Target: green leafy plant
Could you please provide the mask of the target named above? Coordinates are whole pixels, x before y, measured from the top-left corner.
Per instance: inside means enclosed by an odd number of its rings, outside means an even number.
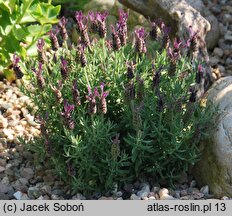
[[[37,40],[43,36],[46,38],[44,35],[51,29],[52,25],[58,21],[57,18],[60,10],[60,6],[53,6],[50,2],[46,3],[40,3],[40,1],[34,0],[33,1],[29,0],[20,1],[18,0],[0,0],[0,24],[1,22],[0,31],[0,71],[4,71],[5,74],[8,79],[14,79],[12,71],[9,67],[11,61],[14,53],[16,53],[23,58],[27,56],[31,56],[36,55],[37,50],[36,45]]]
[[[71,11],[82,10],[85,4],[89,2],[89,0],[77,0],[79,1],[73,0],[54,0],[51,2],[55,5],[62,5],[62,9],[64,6],[65,8],[66,9],[70,11],[71,9]]]
[[[212,118],[213,113],[209,106],[202,106],[201,99],[197,97],[198,87],[204,84],[205,75],[202,66],[194,61],[194,55],[196,51],[196,33],[190,29],[190,36],[187,42],[175,39],[172,44],[168,36],[169,30],[161,21],[154,22],[148,35],[142,27],[134,30],[134,43],[127,42],[127,14],[120,10],[119,17],[116,27],[111,25],[112,40],[106,40],[106,24],[107,13],[98,13],[88,12],[89,19],[80,12],[76,12],[77,30],[79,34],[79,39],[76,46],[72,43],[67,34],[66,25],[67,21],[64,17],[59,21],[60,36],[63,40],[62,44],[58,43],[57,32],[50,32],[52,48],[49,53],[45,52],[43,39],[38,42],[38,61],[31,61],[26,64],[30,81],[22,86],[22,90],[31,98],[35,105],[37,118],[41,125],[41,137],[31,142],[28,146],[43,157],[49,159],[65,181],[70,183],[73,188],[87,193],[95,191],[106,191],[112,189],[116,184],[120,185],[140,179],[154,179],[159,182],[165,180],[171,182],[177,179],[180,174],[188,171],[189,166],[193,165],[200,157],[197,145],[204,134],[204,130]],[[162,35],[157,34],[159,29]]]

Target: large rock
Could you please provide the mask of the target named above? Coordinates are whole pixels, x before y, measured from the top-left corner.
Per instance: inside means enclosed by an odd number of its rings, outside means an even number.
[[[206,44],[208,49],[213,49],[217,44],[219,40],[220,36],[220,32],[219,23],[217,19],[205,6],[202,1],[203,0],[187,0],[185,1],[189,4],[198,11],[199,11],[204,18],[206,18],[207,22],[208,20],[211,26],[211,30],[207,33],[205,40],[206,40]]]
[[[216,125],[212,132],[212,134],[208,140],[201,142],[202,154],[202,159],[194,166],[193,173],[199,185],[209,185],[210,192],[219,198],[223,196],[232,196],[232,154],[232,76],[228,77],[222,78],[215,82],[211,88],[208,92],[207,99],[213,103],[214,105],[218,106],[218,111],[216,121]]]
[[[208,53],[205,39],[207,34],[211,28],[210,24],[200,13],[184,0],[119,0],[119,2],[132,9],[142,14],[146,17],[152,20],[160,18],[165,21],[166,25],[171,26],[171,36],[172,38],[177,36],[182,39],[187,40],[189,37],[189,27],[192,26],[193,31],[198,32],[197,39],[198,51],[196,55],[199,61],[204,61],[208,64],[209,60],[209,56]],[[210,66],[206,63],[205,67],[206,77],[206,83],[203,90],[207,90],[211,84],[214,80]]]

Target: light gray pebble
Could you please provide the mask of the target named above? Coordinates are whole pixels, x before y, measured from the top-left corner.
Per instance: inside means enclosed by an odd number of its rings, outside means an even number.
[[[0,193],[7,193],[9,189],[9,186],[0,182]]]
[[[33,178],[34,174],[34,172],[32,168],[22,168],[20,172],[20,175],[24,178],[28,179],[28,180],[32,178]]]
[[[76,194],[76,195],[72,197],[72,200],[86,200],[86,197],[79,193]]]
[[[174,197],[167,194],[165,194],[159,198],[161,199],[159,200],[174,200],[175,198]]]
[[[29,200],[28,196],[26,196],[28,195],[20,191],[18,191],[14,193],[13,196],[14,196],[16,200]]]
[[[141,200],[141,198],[135,194],[132,194],[130,198],[130,200]]]
[[[209,187],[210,186],[207,185],[203,186],[200,190],[200,192],[204,194],[204,195],[208,195],[209,193]]]

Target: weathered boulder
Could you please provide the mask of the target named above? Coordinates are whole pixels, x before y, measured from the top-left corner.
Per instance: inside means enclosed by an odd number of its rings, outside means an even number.
[[[232,196],[232,154],[232,88],[232,76],[228,77],[222,78],[215,82],[211,88],[208,92],[207,96],[207,100],[211,101],[214,105],[218,106],[218,112],[216,118],[216,125],[214,129],[212,129],[210,138],[209,138],[201,143],[202,155],[201,159],[195,166],[193,170],[193,174],[197,181],[199,185],[209,185],[210,192],[219,198],[223,196]]]
[[[200,61],[204,61],[207,63],[209,62],[209,58],[206,44],[205,39],[207,34],[211,28],[210,24],[200,13],[184,0],[119,0],[119,2],[132,9],[142,14],[146,17],[148,17],[152,20],[160,18],[165,21],[166,25],[171,26],[171,37],[173,38],[177,36],[182,39],[187,40],[189,37],[189,27],[192,26],[192,31],[198,32],[197,37],[197,43],[198,51],[196,54],[197,59]],[[211,84],[214,80],[210,66],[207,64],[204,65],[206,74],[206,83],[203,90],[207,90]]]
[[[207,22],[208,20],[211,26],[211,30],[207,33],[205,40],[206,40],[206,44],[208,49],[212,49],[215,47],[219,40],[220,36],[220,32],[219,23],[217,19],[205,6],[202,1],[203,0],[185,0],[185,1],[198,11],[199,11],[204,18],[206,18]]]

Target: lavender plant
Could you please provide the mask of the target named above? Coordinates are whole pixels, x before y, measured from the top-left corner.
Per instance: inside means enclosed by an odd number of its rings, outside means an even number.
[[[204,134],[204,129],[212,118],[213,111],[207,107],[200,106],[196,85],[204,81],[204,72],[201,65],[192,60],[193,56],[184,53],[192,53],[193,45],[195,34],[191,30],[190,39],[186,42],[175,39],[173,44],[168,37],[169,28],[163,24],[153,23],[149,34],[142,28],[134,30],[134,44],[127,40],[127,31],[126,22],[129,14],[119,11],[119,20],[115,26],[111,25],[111,38],[106,38],[106,21],[108,13],[98,13],[90,12],[86,16],[79,10],[75,16],[79,38],[76,43],[72,44],[66,30],[67,19],[62,18],[59,24],[61,31],[49,32],[52,46],[50,51],[44,54],[42,49],[44,45],[42,40],[38,40],[38,60],[27,62],[30,80],[22,89],[32,100],[37,108],[36,114],[41,125],[42,136],[30,143],[30,147],[45,157],[49,158],[64,180],[70,183],[76,189],[86,193],[96,191],[106,191],[110,189],[116,184],[120,185],[142,178],[173,181],[177,179],[180,174],[188,171],[189,166],[193,165],[200,157],[197,145]],[[153,44],[153,55],[149,55],[148,42]],[[66,42],[59,44],[57,38],[58,34]],[[42,56],[46,57],[47,61],[41,61]],[[157,34],[160,27],[161,35]],[[29,90],[28,86],[32,87],[33,91]]]

